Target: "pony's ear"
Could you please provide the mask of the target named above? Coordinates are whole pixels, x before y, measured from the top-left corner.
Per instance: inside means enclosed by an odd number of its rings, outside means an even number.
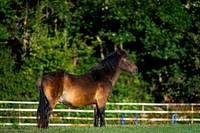
[[[121,56],[125,53],[121,50],[117,50],[116,53]]]
[[[121,56],[122,54],[120,50],[117,50],[116,53]]]

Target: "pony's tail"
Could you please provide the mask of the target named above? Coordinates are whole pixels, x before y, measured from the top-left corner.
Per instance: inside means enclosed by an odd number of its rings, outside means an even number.
[[[37,85],[39,92],[39,103],[37,111],[37,120],[38,128],[48,128],[48,121],[50,113],[49,112],[49,103],[44,93],[42,85],[42,78],[40,78],[37,83]]]

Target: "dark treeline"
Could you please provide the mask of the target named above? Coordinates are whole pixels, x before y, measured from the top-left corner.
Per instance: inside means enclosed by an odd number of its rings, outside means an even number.
[[[79,1],[75,0],[71,1],[63,0],[1,0],[0,5],[0,89],[0,100],[38,100],[38,92],[36,86],[37,79],[41,76],[52,71],[63,70],[73,74],[81,74],[88,70],[107,55],[112,52],[118,49],[122,49],[128,52],[139,68],[139,74],[133,78],[132,75],[123,72],[113,89],[113,94],[110,99],[111,102],[200,102],[200,9],[200,2],[197,0],[100,0],[95,1],[85,0]]]

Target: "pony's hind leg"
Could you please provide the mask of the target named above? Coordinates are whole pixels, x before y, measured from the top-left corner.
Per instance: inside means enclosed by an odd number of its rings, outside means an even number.
[[[53,110],[59,99],[62,94],[63,90],[63,73],[55,73],[51,74],[39,79],[37,84],[40,94],[39,104],[37,113],[38,125],[39,128],[47,128],[48,126],[48,122],[51,111]]]
[[[50,113],[52,110],[53,109],[52,106],[51,101],[50,103],[46,96],[44,92],[43,86],[41,85],[38,86],[40,94],[39,99],[39,103],[37,111],[37,118],[38,128],[48,128],[48,121],[49,119]]]
[[[48,122],[50,110],[49,109],[49,103],[44,94],[42,90],[40,90],[40,98],[37,112],[37,116],[38,128],[48,128]]]
[[[47,125],[45,128],[49,128],[48,127],[49,124],[48,123],[50,115],[51,109],[50,111],[49,103],[49,101],[45,108],[45,117],[44,115],[45,119],[45,125]]]
[[[96,103],[94,106],[94,127],[98,127],[98,123],[100,115],[99,114],[98,105]]]

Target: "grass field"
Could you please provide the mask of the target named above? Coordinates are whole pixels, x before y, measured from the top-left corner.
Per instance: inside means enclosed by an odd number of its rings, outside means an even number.
[[[124,127],[122,126],[114,127],[116,126],[110,127],[97,128],[93,127],[51,127],[48,129],[38,129],[35,127],[24,127],[10,126],[0,127],[0,133],[19,133],[17,132],[24,133],[200,133],[200,126],[199,124],[189,125],[182,125],[176,124],[178,125],[144,125]]]

